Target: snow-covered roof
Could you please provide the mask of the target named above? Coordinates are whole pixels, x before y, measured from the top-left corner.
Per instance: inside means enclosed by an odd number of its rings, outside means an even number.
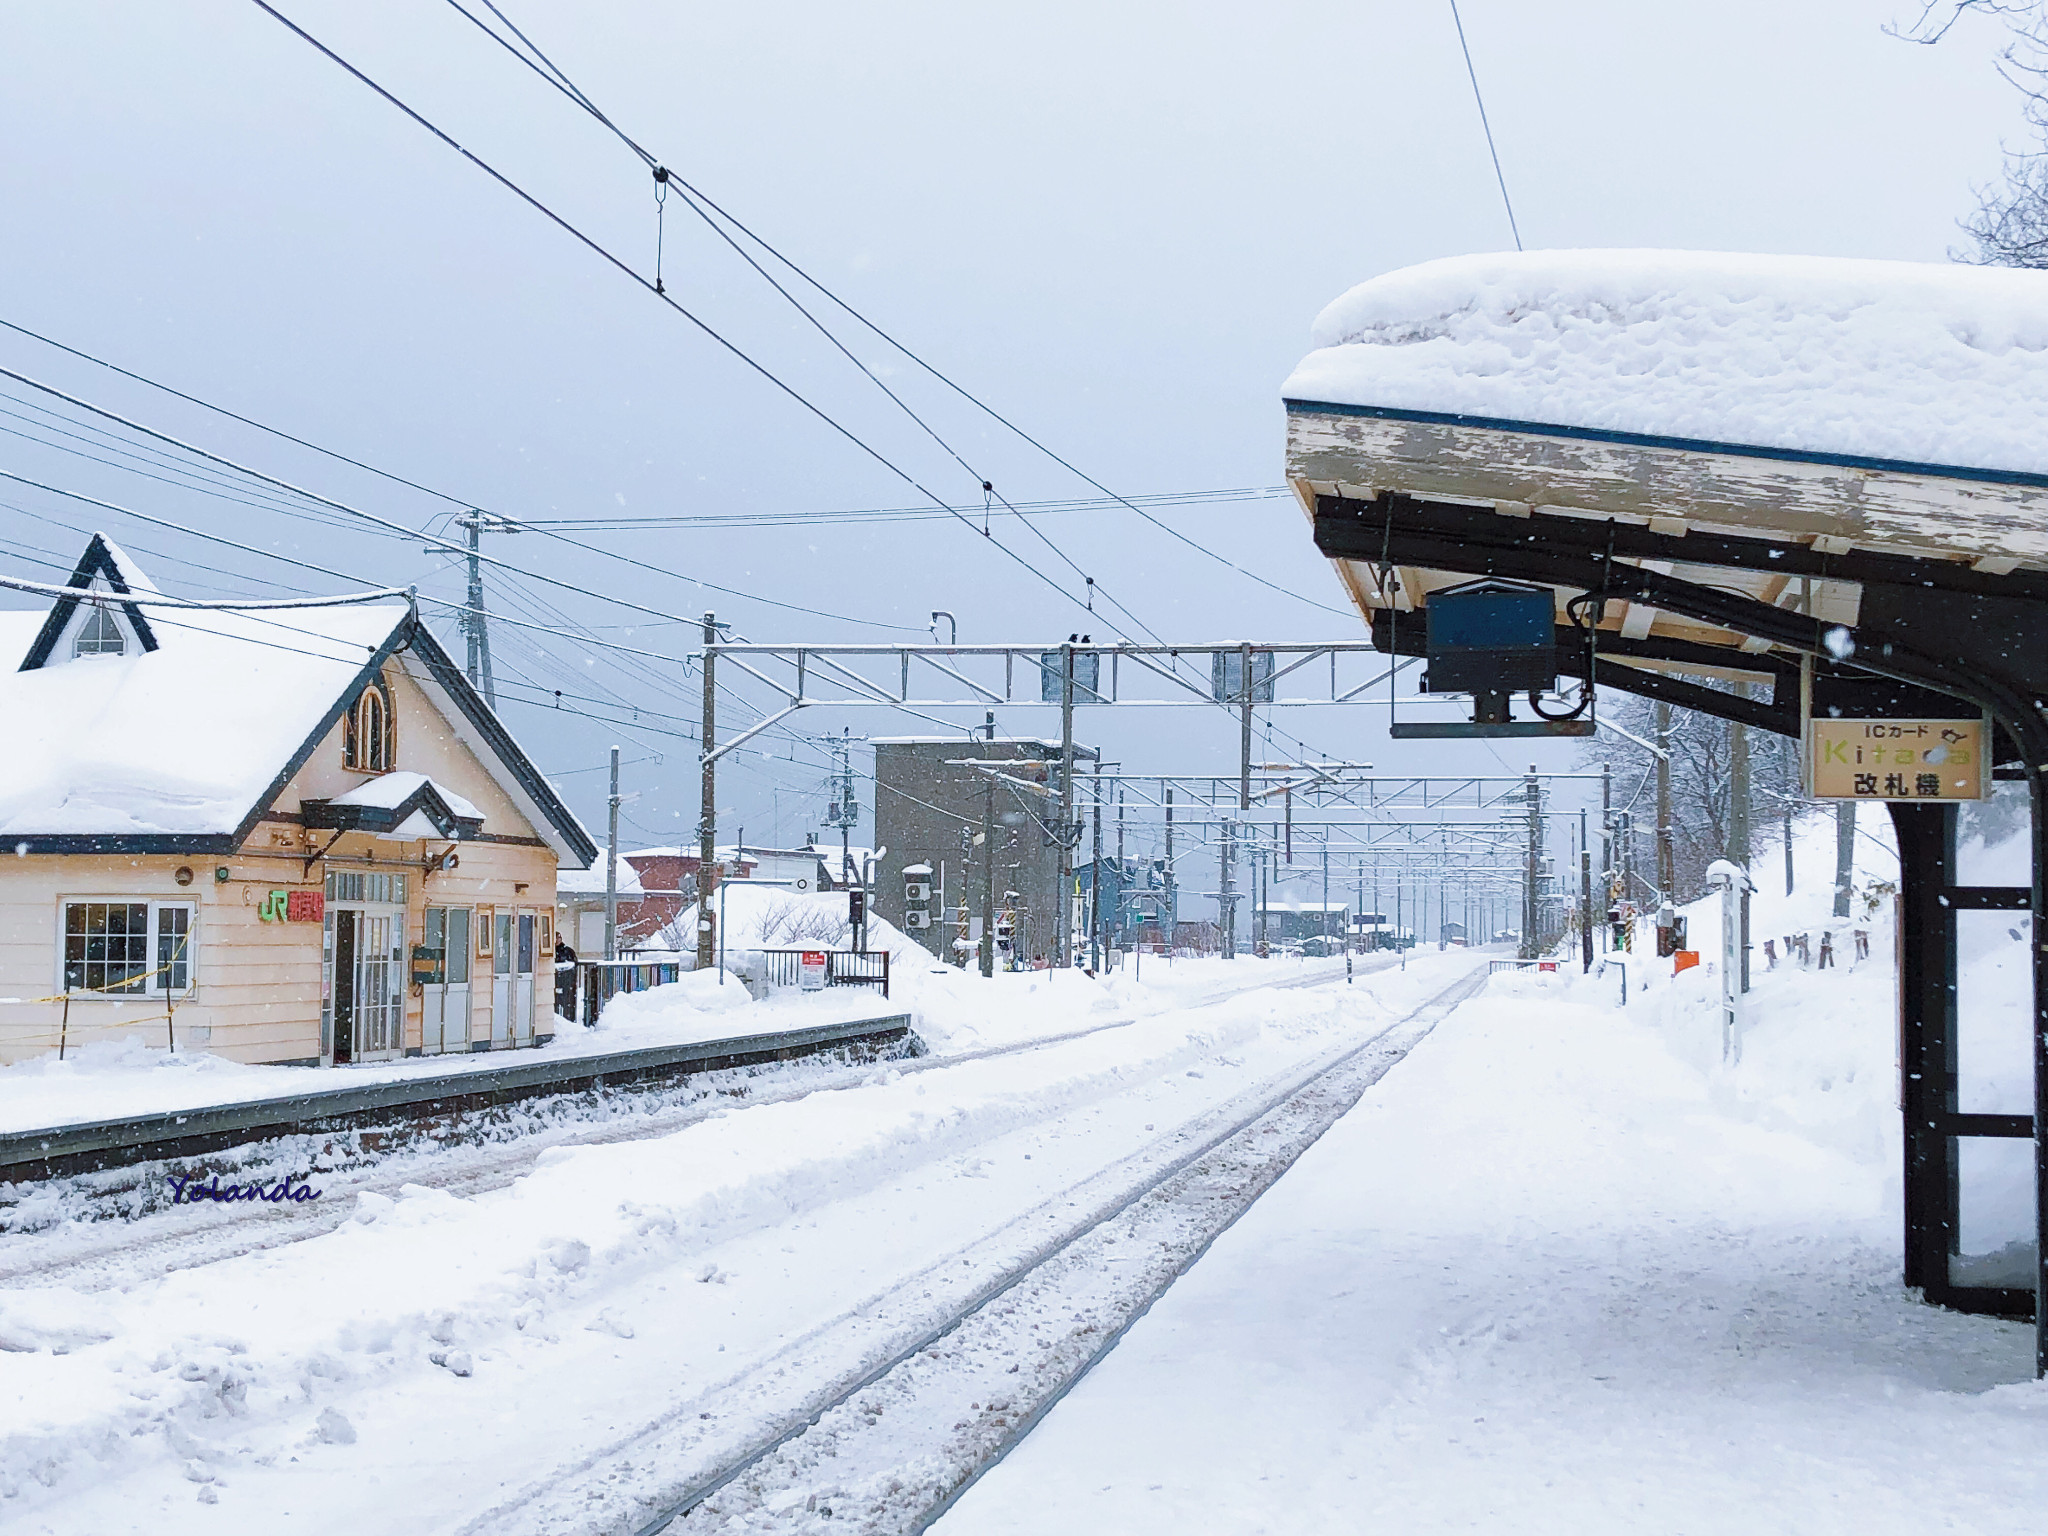
[[[1460,256],[1387,273],[1351,289],[1321,312],[1312,331],[1313,347],[1282,387],[1288,400],[1382,411],[1558,426],[1924,466],[2048,476],[2048,273],[1964,265],[1650,250],[1578,250]]]
[[[411,615],[402,602],[283,612],[273,617],[214,610],[157,609],[149,616],[158,647],[138,654],[85,656],[32,670],[0,673],[0,717],[8,722],[9,749],[0,759],[0,840],[32,835],[233,834],[297,751]],[[46,616],[39,611],[9,625],[9,640],[41,631]]]
[[[586,870],[558,869],[556,885],[558,897],[603,897],[606,886],[606,874],[603,855]],[[619,860],[616,891],[619,898],[638,900],[645,894],[639,874],[622,854]]]
[[[416,771],[396,770],[379,775],[332,799],[305,801],[307,825],[369,831],[380,837],[401,841],[479,832],[485,818],[473,803],[425,774]]]
[[[0,716],[8,725],[8,750],[0,756],[0,844],[45,851],[228,850],[238,843],[380,666],[394,657],[445,717],[450,736],[468,747],[562,860],[583,864],[595,851],[583,830],[405,602],[372,601],[279,610],[83,603],[67,591],[46,610],[0,614],[0,643],[13,648],[20,670],[0,673]],[[418,774],[400,771],[326,804],[369,825],[379,811],[424,807],[438,820],[481,822],[475,805]],[[79,590],[163,596],[119,546],[96,534],[69,583]],[[120,653],[76,655],[78,634],[97,611],[113,618],[127,643]]]

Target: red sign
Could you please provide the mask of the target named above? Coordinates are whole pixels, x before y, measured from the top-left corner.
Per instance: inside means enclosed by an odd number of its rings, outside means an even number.
[[[321,922],[324,918],[324,894],[321,890],[305,889],[295,889],[288,892],[286,906],[286,920],[294,922]]]

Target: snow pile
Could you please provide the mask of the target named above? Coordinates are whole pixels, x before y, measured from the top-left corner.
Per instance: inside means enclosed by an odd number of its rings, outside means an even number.
[[[1287,399],[1520,421],[1771,448],[1973,468],[2048,473],[2048,445],[2038,426],[2048,408],[2048,273],[1976,266],[1652,250],[1583,250],[1475,255],[1443,259],[1388,273],[1353,288],[1325,309],[1312,328],[1312,350],[1282,387]]]

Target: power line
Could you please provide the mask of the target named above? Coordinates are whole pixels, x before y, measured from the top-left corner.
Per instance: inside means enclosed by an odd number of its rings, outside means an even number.
[[[1457,0],[1449,0],[1450,6],[1488,147],[1515,243],[1518,253],[1524,249],[1509,196],[1469,47],[1458,10]]]
[[[263,0],[251,0],[260,9],[574,239],[696,327],[705,336],[861,452],[936,505],[951,511],[949,504],[925,487],[921,482],[667,293],[650,282],[618,255],[461,144],[435,124]],[[988,542],[1067,599],[1078,605],[1083,601],[1000,541],[988,536]],[[972,529],[972,522],[962,515],[960,521]]]
[[[428,538],[446,553],[468,555],[467,549],[439,536],[422,534],[406,526],[311,491],[183,441],[9,369],[0,366],[1,375],[198,456],[410,539]],[[578,594],[676,622],[687,622],[683,617],[528,570],[494,556],[477,555],[484,562]],[[695,584],[740,598],[847,623],[861,624],[865,621],[760,597],[713,583],[662,572],[676,579],[692,580]],[[592,548],[573,540],[563,540],[580,548]]]
[[[722,220],[856,322],[950,390],[1077,478],[1190,548],[1262,586],[1320,610],[1353,619],[1355,614],[1317,601],[1242,568],[1218,552],[1184,534],[1095,479],[954,380],[867,317],[683,177],[661,166],[656,157],[622,131],[490,0],[482,1],[532,52],[538,65],[454,0],[448,2],[506,50],[613,133],[631,151],[681,193],[685,202],[700,218],[869,377],[876,378],[816,318],[753,260],[717,221]],[[896,400],[896,394],[875,378],[877,385]]]

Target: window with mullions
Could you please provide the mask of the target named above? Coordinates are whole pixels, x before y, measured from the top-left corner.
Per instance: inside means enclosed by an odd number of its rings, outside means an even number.
[[[191,986],[193,909],[190,903],[160,903],[117,900],[66,901],[62,917],[63,987],[67,992],[119,996],[181,994]]]
[[[382,774],[394,768],[396,759],[395,718],[390,691],[380,677],[368,686],[343,718],[343,767]]]
[[[105,605],[94,602],[85,622],[79,630],[73,646],[73,657],[101,655],[123,655],[126,650],[125,637],[118,623]]]

